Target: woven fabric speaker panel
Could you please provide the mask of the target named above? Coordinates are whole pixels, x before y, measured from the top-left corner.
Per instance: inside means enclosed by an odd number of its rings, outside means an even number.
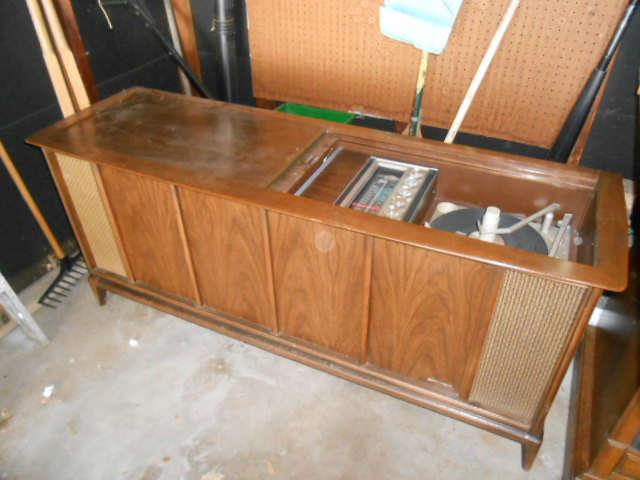
[[[104,204],[90,163],[57,153],[56,157],[67,188],[95,261],[97,267],[127,277],[111,225],[108,219]]]
[[[561,283],[538,277],[511,271],[507,271],[487,337],[478,370],[471,390],[470,401],[523,422],[531,422],[550,381],[555,368],[571,333],[588,289],[583,287]]]
[[[410,115],[420,53],[415,47],[381,36],[378,25],[378,10],[383,0],[247,0],[254,95],[258,97],[296,102],[366,113],[407,121]],[[588,0],[584,1],[522,0],[519,8],[462,127],[462,131],[546,147],[552,145],[591,71],[598,62],[628,0]],[[427,125],[448,128],[510,0],[465,0],[443,55],[430,56],[423,113]]]

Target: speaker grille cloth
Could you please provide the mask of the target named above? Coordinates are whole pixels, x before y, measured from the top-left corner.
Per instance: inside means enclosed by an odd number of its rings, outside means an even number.
[[[82,228],[87,239],[97,267],[124,276],[126,274],[109,220],[90,163],[60,154],[55,154],[67,188],[80,222]]]
[[[522,421],[530,422],[551,378],[552,374],[570,334],[587,289],[512,271],[507,271],[492,320],[477,374],[472,387],[470,400],[483,406]]]

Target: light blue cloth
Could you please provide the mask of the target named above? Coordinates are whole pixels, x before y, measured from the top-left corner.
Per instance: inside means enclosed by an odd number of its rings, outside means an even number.
[[[385,4],[380,7],[380,29],[383,34],[397,40],[411,44],[420,49],[431,53],[440,54],[443,50],[447,42],[457,15],[462,4],[462,0],[387,0]]]

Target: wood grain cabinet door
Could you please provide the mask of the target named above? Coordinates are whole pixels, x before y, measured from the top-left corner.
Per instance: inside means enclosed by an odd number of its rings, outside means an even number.
[[[362,356],[363,344],[362,340],[366,327],[369,284],[368,280],[369,240],[363,235],[292,217],[269,212],[268,216],[272,251],[274,280],[279,326],[283,333],[358,359]]]
[[[261,324],[273,330],[275,326],[273,291],[268,251],[268,240],[266,230],[266,213],[258,208],[226,200],[212,195],[181,188],[178,192],[188,246],[192,256],[195,274],[204,304],[236,317]]]
[[[182,236],[180,218],[173,185],[119,169],[102,166],[100,172],[104,186],[122,241],[135,280],[169,293],[195,300],[197,293],[190,272],[190,265]]]
[[[501,285],[502,275],[499,268],[398,243],[378,239],[374,241],[369,340],[369,361],[377,366],[414,379],[442,384],[462,397],[467,397],[480,357],[484,340]]]

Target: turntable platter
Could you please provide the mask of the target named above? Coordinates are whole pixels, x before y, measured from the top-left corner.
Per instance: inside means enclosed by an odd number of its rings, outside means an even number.
[[[476,208],[465,208],[452,211],[442,215],[431,222],[430,227],[455,233],[462,233],[468,236],[472,233],[478,230],[478,222],[481,221],[484,214],[484,209]],[[548,254],[548,248],[546,243],[542,236],[531,226],[527,225],[512,233],[500,235],[505,244],[513,247],[520,248],[546,255]],[[500,219],[499,228],[506,228],[520,221],[520,219],[510,214],[501,214]]]

